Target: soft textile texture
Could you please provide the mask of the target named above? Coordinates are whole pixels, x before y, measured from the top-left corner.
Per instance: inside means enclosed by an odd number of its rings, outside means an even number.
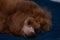
[[[30,38],[19,37],[17,36],[6,34],[0,34],[0,40],[60,40],[60,3],[56,3],[48,0],[32,0],[34,1],[39,5],[44,8],[50,11],[52,15],[52,29],[48,32],[49,31],[41,32],[36,34],[36,37]]]

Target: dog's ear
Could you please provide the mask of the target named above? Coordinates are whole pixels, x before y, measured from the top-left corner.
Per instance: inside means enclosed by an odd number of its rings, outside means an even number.
[[[52,25],[51,20],[52,19],[47,19],[42,17],[42,18],[39,19],[38,17],[36,21],[40,24],[40,26],[41,31],[49,31]]]
[[[51,20],[43,19],[43,22],[39,25],[41,25],[42,30],[47,31],[49,31],[51,29],[52,23],[51,25]]]
[[[52,25],[51,18],[51,13],[50,13],[46,10],[44,10],[40,13],[43,13],[44,16],[42,16],[41,21],[41,26],[42,30],[47,31],[49,31],[50,30]]]
[[[51,13],[47,11],[47,10],[42,8],[38,6],[38,7],[33,10],[34,14],[35,17],[38,23],[40,23],[42,31],[43,30],[48,30],[49,31],[51,27],[52,23],[51,22]]]

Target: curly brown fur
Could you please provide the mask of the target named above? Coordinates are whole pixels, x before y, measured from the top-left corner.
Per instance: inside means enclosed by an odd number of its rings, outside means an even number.
[[[1,19],[1,17],[3,17],[3,20],[0,20],[0,32],[2,32],[3,31],[7,33],[7,32],[11,34],[15,34],[15,35],[22,35],[22,36],[31,36],[32,34],[28,34],[28,35],[26,35],[22,30],[23,29],[23,26],[26,19],[29,19],[32,22],[29,25],[32,26],[32,28],[34,28],[34,31],[39,32],[43,30],[47,30],[48,31],[50,30],[51,27],[51,16],[49,12],[41,8],[40,6],[37,5],[35,2],[32,2],[32,1],[20,1],[20,0],[0,0],[0,16],[1,16],[0,19]],[[29,18],[30,18],[30,19]],[[39,26],[38,26],[39,25]]]

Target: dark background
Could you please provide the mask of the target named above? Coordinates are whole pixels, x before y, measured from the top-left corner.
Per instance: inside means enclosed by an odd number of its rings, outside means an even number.
[[[0,40],[60,40],[60,3],[53,2],[48,0],[32,0],[35,2],[40,6],[46,9],[51,12],[52,16],[52,28],[50,32],[47,32],[47,31],[36,34],[36,37],[31,38],[27,38],[15,36],[7,34],[0,34]]]

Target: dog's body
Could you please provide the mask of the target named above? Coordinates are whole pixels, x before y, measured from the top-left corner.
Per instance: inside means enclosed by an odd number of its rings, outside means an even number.
[[[45,10],[44,10],[41,8],[35,3],[31,1],[27,1],[23,0],[25,1],[15,0],[0,0],[0,20],[1,18],[0,23],[0,32],[6,32],[7,34],[7,32],[11,34],[19,35],[28,36],[32,36],[30,35],[35,34],[35,30],[37,32],[42,31],[42,29],[44,30],[49,30],[51,26],[51,15]],[[41,30],[41,26],[42,28]]]

